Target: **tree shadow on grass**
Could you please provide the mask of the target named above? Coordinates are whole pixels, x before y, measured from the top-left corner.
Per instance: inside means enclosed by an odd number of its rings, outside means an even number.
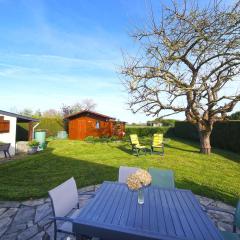
[[[133,153],[132,149],[129,148],[125,146],[117,146],[118,149],[130,155],[134,156],[139,157],[141,156],[145,156],[145,154],[143,150],[140,150],[139,155],[139,156],[137,154],[135,150]],[[146,155],[152,154],[151,153],[150,147],[146,149]]]
[[[191,150],[178,147],[173,146],[168,144],[164,144],[164,146],[169,148],[178,150],[186,152],[197,153],[199,153],[199,150]]]
[[[179,188],[184,189],[188,189],[192,191],[192,192],[201,196],[203,196],[211,198],[215,200],[219,200],[231,205],[235,207],[237,203],[238,199],[238,196],[235,196],[229,193],[220,191],[215,188],[212,188],[208,186],[200,184],[197,183],[186,179],[180,181],[176,181],[176,187]]]
[[[133,153],[131,149],[126,147],[127,146],[117,146],[118,149],[122,151],[131,155],[133,155]]]
[[[49,148],[44,151],[38,153],[34,155],[28,156],[24,159],[7,163],[1,165],[0,172],[0,199],[5,200],[22,200],[38,198],[47,196],[47,192],[73,176],[77,183],[78,188],[101,183],[104,181],[117,181],[118,167],[111,166],[87,161],[80,159],[53,154],[53,148]]]
[[[179,147],[173,146],[167,143],[165,143],[165,147],[166,145],[169,149],[170,148],[182,151],[194,153],[198,153],[202,155],[204,154],[200,153],[200,147],[198,142],[195,142],[180,138],[173,138],[173,140],[186,144],[194,148],[199,148],[195,150],[192,150],[186,149]],[[235,162],[240,163],[240,155],[236,153],[230,151],[217,148],[213,147],[212,148],[212,153],[217,154],[227,159]]]

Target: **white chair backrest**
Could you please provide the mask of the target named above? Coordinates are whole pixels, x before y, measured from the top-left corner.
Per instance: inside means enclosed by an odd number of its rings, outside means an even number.
[[[57,217],[63,217],[67,215],[71,210],[77,206],[78,202],[78,195],[76,183],[73,177],[71,178],[60,185],[53,189],[48,192],[50,197],[52,201],[54,214]]]
[[[134,173],[140,168],[135,167],[131,167],[121,166],[120,165],[119,172],[118,182],[122,183],[126,183],[127,179],[129,175]]]

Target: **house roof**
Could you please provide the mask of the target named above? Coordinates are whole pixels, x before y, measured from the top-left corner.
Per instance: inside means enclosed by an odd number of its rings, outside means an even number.
[[[1,110],[0,111],[0,115],[4,115],[12,117],[16,117],[18,122],[39,122],[39,119],[37,119],[21,115],[14,113],[9,112]]]
[[[104,118],[109,119],[116,120],[114,119],[116,118],[112,117],[102,114],[92,111],[88,110],[84,110],[73,114],[71,114],[63,118],[66,119],[72,118],[85,114],[90,114]]]

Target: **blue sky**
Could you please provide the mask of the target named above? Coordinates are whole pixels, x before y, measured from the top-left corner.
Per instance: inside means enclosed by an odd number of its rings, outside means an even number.
[[[96,111],[130,122],[142,122],[148,119],[144,114],[131,114],[126,104],[127,96],[122,87],[118,70],[122,63],[121,49],[132,51],[136,50],[135,44],[128,35],[133,26],[145,21],[147,16],[148,0],[71,0],[0,0],[0,84],[1,88],[0,103],[0,110],[20,110],[24,108],[28,108],[45,110],[51,108],[59,109],[62,104],[72,104],[87,98],[93,99],[97,104]]]

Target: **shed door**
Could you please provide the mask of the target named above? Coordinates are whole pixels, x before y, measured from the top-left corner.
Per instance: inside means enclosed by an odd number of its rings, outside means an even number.
[[[85,138],[86,136],[86,124],[84,120],[85,119],[74,119],[69,122],[69,134],[70,139],[75,140],[81,140]]]
[[[78,121],[78,125],[77,132],[78,139],[83,140],[86,136],[86,123],[85,119],[81,119],[81,118],[76,121]]]

